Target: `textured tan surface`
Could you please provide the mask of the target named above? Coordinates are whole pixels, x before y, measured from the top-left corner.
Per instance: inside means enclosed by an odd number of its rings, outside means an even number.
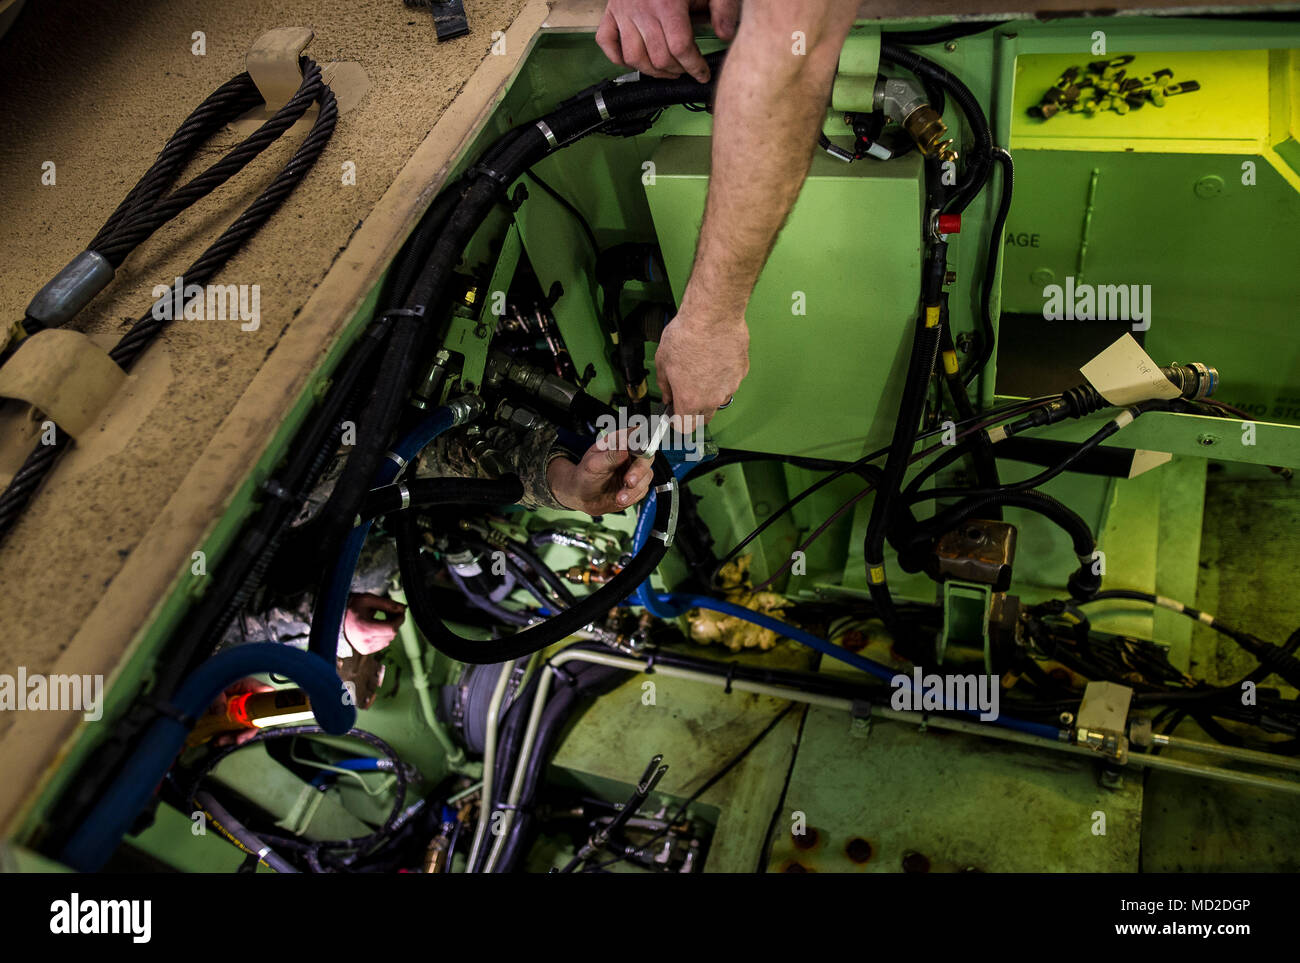
[[[510,78],[544,19],[547,5],[539,0],[468,0],[473,35],[437,46],[427,15],[387,0],[202,0],[131,4],[55,0],[34,21],[25,17],[0,44],[0,87],[7,101],[0,123],[0,195],[4,200],[0,309],[16,319],[37,287],[85,244],[187,112],[214,87],[242,69],[243,50],[264,30],[285,23],[309,23],[318,36],[310,51],[316,59],[360,61],[368,72],[372,89],[344,120],[324,156],[284,209],[228,267],[221,281],[262,285],[262,324],[259,332],[241,332],[238,323],[179,322],[140,362],[171,378],[168,390],[122,450],[71,473],[60,470],[0,552],[0,669],[111,674],[273,433],[314,368],[408,233]],[[293,147],[285,145],[135,252],[110,288],[78,320],[85,329],[114,335],[148,305],[151,286],[175,276],[268,180]],[[0,715],[0,825],[9,826],[49,773],[79,718],[65,712]],[[57,186],[40,187],[40,163],[50,158],[60,165]],[[487,56],[492,31],[507,28],[508,56]],[[188,44],[195,29],[207,32],[207,58],[193,58]],[[357,163],[357,187],[340,185],[340,164]],[[61,32],[75,8],[79,30]],[[111,49],[95,47],[100,37],[113,37]]]
[[[283,208],[219,276],[222,282],[261,285],[261,329],[244,333],[237,321],[176,322],[154,347],[169,357],[175,375],[172,388],[119,455],[73,478],[58,472],[0,551],[0,585],[5,586],[3,667],[40,671],[62,649],[267,356],[335,258],[486,53],[491,31],[507,27],[523,0],[469,0],[473,35],[437,46],[430,17],[395,0],[192,0],[122,3],[111,0],[54,0],[29,6],[0,48],[5,108],[0,118],[0,183],[5,229],[0,234],[0,319],[18,319],[31,295],[90,239],[189,110],[214,88],[243,69],[246,50],[263,31],[282,24],[309,23],[318,36],[307,52],[319,61],[354,60],[364,64],[373,85],[362,103],[343,118],[325,154]],[[149,305],[152,285],[170,283],[259,191],[286,160],[297,142],[277,143],[233,181],[164,228],[129,257],[112,285],[73,323],[82,330],[120,332]],[[229,133],[218,136],[200,159],[205,165],[236,141]],[[357,163],[357,186],[342,186],[341,165],[347,159]],[[56,185],[41,186],[41,164],[56,163]],[[206,56],[190,52],[195,29],[207,34]]]

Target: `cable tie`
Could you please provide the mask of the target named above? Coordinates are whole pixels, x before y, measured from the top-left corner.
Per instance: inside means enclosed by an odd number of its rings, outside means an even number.
[[[484,176],[492,180],[504,191],[509,185],[513,179],[502,173],[493,169],[480,164],[470,165],[466,172],[467,176],[473,177]]]
[[[420,305],[414,308],[396,308],[385,311],[382,317],[386,319],[399,316],[422,317],[425,312],[424,306]]]
[[[163,700],[151,695],[146,694],[139,697],[141,703],[159,713],[179,723],[188,729],[192,729],[198,723],[195,718],[185,713],[169,701]]]
[[[539,129],[553,149],[559,148],[559,143],[554,133],[544,120],[538,120],[535,125]]]
[[[546,664],[558,679],[564,684],[570,687],[576,686],[577,681],[575,676],[562,666],[555,664],[548,660]]]

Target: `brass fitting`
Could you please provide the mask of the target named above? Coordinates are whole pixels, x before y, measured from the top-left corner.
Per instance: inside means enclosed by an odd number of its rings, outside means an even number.
[[[921,152],[927,156],[938,156],[941,161],[955,161],[959,155],[953,148],[953,140],[947,136],[948,130],[940,116],[933,108],[926,104],[915,109],[905,118],[904,127],[916,142]]]

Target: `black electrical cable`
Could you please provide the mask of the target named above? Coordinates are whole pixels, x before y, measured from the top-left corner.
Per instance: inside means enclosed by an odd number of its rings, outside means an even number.
[[[966,386],[959,374],[956,351],[948,323],[947,324],[946,296],[940,336],[940,350],[943,361],[944,382],[958,418],[965,421],[975,418],[976,413],[967,393]],[[973,460],[979,485],[986,488],[999,488],[1000,482],[996,460],[986,432],[978,432],[973,437]],[[1001,520],[998,514],[994,520]]]
[[[232,815],[207,791],[199,790],[194,793],[193,802],[208,815],[210,822],[237,847],[245,852],[255,856],[269,868],[278,873],[299,873],[298,869],[277,853]]]
[[[769,528],[806,499],[834,481],[848,474],[857,472],[864,466],[888,453],[889,448],[885,447],[874,451],[852,462],[842,464],[825,477],[818,480],[794,495],[742,539],[719,561],[719,568],[737,555]],[[1026,405],[1045,400],[1036,398],[1033,402],[1015,402],[992,409],[975,417],[981,420],[996,419],[1000,414],[1022,410]],[[940,435],[947,429],[941,427],[917,435],[918,441]],[[707,473],[705,469],[714,462],[706,462],[704,467],[691,472],[684,480],[688,481]],[[967,422],[957,422],[956,427],[963,427]],[[784,460],[784,456],[770,456]],[[741,458],[737,461],[745,461],[749,458]]]
[[[533,171],[525,171],[526,176],[566,210],[578,223],[586,236],[595,257],[599,256],[601,250],[594,231],[587,219],[576,206]]]
[[[332,135],[339,114],[334,94],[322,80],[319,66],[303,57],[304,82],[292,99],[237,150],[266,130],[283,132],[315,101],[320,110],[310,132],[275,179],[183,274],[181,288],[206,285],[281,205],[314,164]],[[0,495],[0,540],[9,532],[70,441],[66,432],[56,426],[53,444],[37,445]],[[108,353],[111,361],[128,370],[170,321],[156,316],[151,306]],[[129,239],[148,237],[140,234],[159,217],[159,210],[172,211],[174,204],[165,199],[145,213],[123,212],[122,206],[110,219],[113,252],[125,255]],[[228,157],[175,193],[190,203],[233,174]],[[161,173],[134,199],[141,204],[166,187]],[[209,186],[206,180],[196,188],[194,183],[210,175],[221,178]],[[239,154],[241,167],[252,158]],[[173,305],[172,317],[180,314]]]
[[[307,854],[309,864],[316,868],[323,853],[335,851],[366,851],[390,835],[401,822],[409,782],[406,768],[390,745],[374,734],[355,728],[344,734],[359,740],[376,749],[392,763],[391,771],[395,777],[393,806],[383,825],[372,834],[340,840],[328,840],[311,842],[263,831],[256,833],[260,838],[283,849]],[[282,738],[323,734],[323,730],[314,724],[259,729],[245,742],[219,749],[207,755],[190,775],[190,789],[187,797],[192,804],[203,781],[226,757],[239,750],[258,743]]]
[[[989,495],[999,492],[1017,492],[1035,489],[1068,470],[1084,458],[1105,440],[1120,431],[1122,426],[1118,421],[1112,419],[1076,447],[1068,456],[1042,472],[1023,481],[1007,484],[994,489],[946,488],[915,491],[904,500],[909,504],[933,499],[956,498]],[[1129,423],[1146,412],[1177,410],[1180,406],[1177,401],[1152,400],[1140,402],[1128,408]]]
[[[681,804],[671,818],[665,820],[666,825],[636,850],[640,853],[644,853],[667,834],[674,825],[680,823],[689,808],[711,788],[723,779],[751,753],[784,719],[795,708],[795,703],[789,702],[758,734],[726,763],[695,790],[688,799]],[[609,860],[588,867],[584,872],[596,872],[626,860],[630,854],[621,854]]]
[[[1003,171],[999,203],[990,233],[979,307],[980,315],[978,319],[981,331],[977,356],[960,377],[963,384],[969,386],[984,369],[992,358],[997,338],[993,307],[993,295],[998,265],[1004,245],[1003,236],[1013,197],[1014,181],[1014,162],[1011,154],[999,145],[991,148],[993,158],[999,163]]]
[[[333,560],[340,549],[376,469],[385,444],[393,434],[399,420],[403,399],[430,328],[423,315],[440,302],[464,247],[510,183],[551,153],[621,118],[677,103],[698,101],[712,89],[688,79],[644,80],[635,83],[603,84],[536,121],[511,130],[497,140],[467,172],[465,188],[398,315],[378,381],[358,424],[356,442],[324,510],[319,543],[322,559]],[[318,606],[325,593],[318,593]]]
[[[675,498],[662,496],[656,500],[655,530],[641,551],[604,585],[575,604],[540,623],[503,639],[481,640],[466,638],[454,632],[443,623],[423,572],[420,555],[421,540],[411,512],[398,513],[394,524],[402,583],[407,596],[409,611],[423,635],[439,651],[458,661],[474,664],[493,664],[527,656],[565,638],[602,616],[646,580],[662,560],[675,527]],[[672,484],[671,470],[661,453],[654,459],[653,484],[657,487]]]
[[[1294,655],[1295,648],[1300,645],[1300,629],[1292,634],[1284,645],[1278,646],[1264,641],[1249,633],[1238,630],[1199,610],[1181,603],[1167,604],[1154,594],[1133,590],[1114,589],[1099,592],[1087,601],[1125,600],[1138,601],[1177,612],[1231,639],[1260,662],[1260,666],[1241,681],[1259,681],[1274,671],[1291,684],[1300,687],[1300,661]],[[1240,683],[1235,688],[1240,691]]]
[[[501,548],[509,555],[515,555],[558,596],[561,603],[566,607],[576,604],[577,600],[566,583],[545,563],[531,545],[508,539]]]
[[[968,162],[964,177],[947,197],[943,209],[949,213],[961,214],[985,185],[992,162],[992,139],[987,120],[977,99],[962,81],[934,62],[893,42],[882,41],[880,53],[881,62],[903,67],[924,81],[928,80],[942,87],[958,105],[966,119],[975,141],[972,151],[966,152]]]
[[[902,524],[911,529],[915,524],[908,511],[901,517],[894,512],[903,479],[914,449],[925,399],[934,370],[940,338],[940,303],[947,245],[943,240],[932,240],[927,252],[922,282],[922,311],[916,320],[912,346],[898,416],[883,473],[873,501],[863,545],[868,590],[885,625],[901,645],[910,647],[913,642],[907,627],[900,618],[886,582],[884,562],[884,545],[890,527]],[[928,176],[929,184],[938,183]]]
[[[423,477],[371,489],[363,501],[357,517],[363,521],[410,509],[418,509],[448,504],[501,506],[513,504],[523,497],[523,488],[519,479],[513,475],[498,479],[468,479],[456,477]]]

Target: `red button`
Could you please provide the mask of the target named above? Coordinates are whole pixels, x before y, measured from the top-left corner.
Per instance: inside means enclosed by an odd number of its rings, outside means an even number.
[[[954,234],[959,233],[961,229],[961,218],[959,214],[940,214],[938,217],[938,231],[941,235]]]

